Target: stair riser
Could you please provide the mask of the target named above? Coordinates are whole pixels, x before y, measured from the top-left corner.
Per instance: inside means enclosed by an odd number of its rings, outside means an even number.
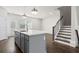
[[[61,27],[56,39],[58,41],[65,42],[66,43],[70,43],[71,37],[71,26],[64,26],[62,27]]]

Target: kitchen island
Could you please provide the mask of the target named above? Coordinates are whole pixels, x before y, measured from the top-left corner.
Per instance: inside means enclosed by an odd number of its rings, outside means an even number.
[[[29,30],[28,32],[24,31],[20,31],[16,30],[15,33],[15,42],[18,47],[18,49],[19,47],[21,51],[25,53],[46,53],[47,52],[46,47],[46,41],[45,36],[45,32],[36,30]]]

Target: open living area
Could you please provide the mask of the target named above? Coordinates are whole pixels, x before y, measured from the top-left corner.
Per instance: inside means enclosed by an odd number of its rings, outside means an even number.
[[[0,6],[0,53],[79,53],[79,6]]]

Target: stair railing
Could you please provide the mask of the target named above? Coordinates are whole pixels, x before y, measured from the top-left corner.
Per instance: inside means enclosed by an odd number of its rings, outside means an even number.
[[[79,37],[78,30],[75,30],[77,36],[78,42],[79,44]]]
[[[55,26],[53,26],[53,41],[55,39],[62,25],[63,21],[63,15],[57,22]]]

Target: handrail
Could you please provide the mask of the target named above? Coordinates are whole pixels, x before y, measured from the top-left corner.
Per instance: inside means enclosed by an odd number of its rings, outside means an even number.
[[[57,27],[56,26],[59,22],[60,21],[62,20],[63,16],[57,21],[57,22],[55,26],[53,27]]]
[[[54,42],[54,36],[55,38],[54,31],[56,30],[54,30],[57,24],[62,20],[63,16],[57,21],[57,22],[55,26],[53,26],[53,37],[52,38]]]
[[[77,37],[77,38],[79,41],[79,37],[78,30],[75,30]]]

